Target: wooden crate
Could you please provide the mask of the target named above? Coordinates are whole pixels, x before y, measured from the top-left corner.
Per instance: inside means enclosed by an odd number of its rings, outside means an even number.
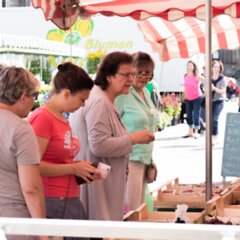
[[[237,201],[240,201],[240,183],[237,184],[226,194],[222,197],[223,204],[226,205],[231,205]]]
[[[225,213],[228,216],[222,216],[218,215],[217,211],[216,209],[212,211],[211,214],[206,214],[203,218],[203,223],[206,224],[220,224],[235,225],[240,225],[240,219],[239,214],[238,214],[234,213],[234,211],[231,210],[231,211],[226,210]],[[214,221],[218,220],[219,222],[217,223]],[[211,222],[212,220],[213,222],[213,223]],[[237,212],[239,213],[239,211]],[[232,214],[233,212],[234,214]],[[229,216],[230,215],[232,216]],[[234,215],[236,216],[233,216]],[[230,221],[230,224],[229,223]]]
[[[240,185],[238,184],[233,188],[226,194],[220,198],[216,201],[216,214],[217,216],[234,217],[239,217],[240,219],[240,205],[235,205],[233,204],[237,202],[235,201],[240,201]]]
[[[169,223],[174,221],[175,217],[175,212],[161,211],[154,211],[152,212],[147,210],[147,206],[146,204],[142,204],[139,208],[134,211],[131,211],[125,219],[125,221],[135,221],[154,222]],[[205,214],[205,211],[201,211],[203,212],[187,212],[187,216],[190,221],[190,223],[201,223]]]
[[[203,222],[206,223],[215,224],[210,222],[213,221],[219,221],[219,223],[214,223],[217,224],[227,224],[240,225],[240,205],[234,205],[235,202],[240,200],[240,185],[239,183],[234,185],[232,189],[224,195],[219,197],[216,201],[216,202],[214,210],[210,211],[206,211],[206,213],[211,213],[206,215],[205,214]]]
[[[189,208],[196,209],[206,209],[205,192],[205,184],[180,184],[178,178],[174,178],[173,180],[169,181],[165,184],[152,193],[154,201],[154,207],[158,209],[169,208],[176,208],[176,204],[186,204]],[[217,185],[213,185],[213,199],[217,199],[217,196],[221,196],[226,194],[232,187],[234,185],[227,184],[223,185],[222,183]]]

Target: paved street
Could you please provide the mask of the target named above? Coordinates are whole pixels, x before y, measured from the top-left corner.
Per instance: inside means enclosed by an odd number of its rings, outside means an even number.
[[[158,178],[156,182],[150,185],[150,190],[154,189],[158,186],[174,177],[179,177],[181,183],[199,183],[205,181],[205,134],[197,139],[191,138],[181,138],[188,133],[188,128],[187,124],[181,124],[172,127],[168,127],[163,131],[155,133],[156,139],[154,146],[153,158],[158,167]],[[222,180],[221,173],[221,169],[225,124],[225,120],[227,112],[237,112],[238,107],[236,101],[233,102],[226,102],[224,109],[220,117],[220,143],[212,148],[213,154],[213,182],[218,182]],[[227,180],[232,180],[233,178],[228,177]]]

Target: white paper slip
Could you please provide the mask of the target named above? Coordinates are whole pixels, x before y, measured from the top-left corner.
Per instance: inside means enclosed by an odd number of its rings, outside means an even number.
[[[100,171],[101,175],[101,179],[105,179],[110,171],[111,167],[111,166],[108,165],[100,162],[99,161],[98,168]]]

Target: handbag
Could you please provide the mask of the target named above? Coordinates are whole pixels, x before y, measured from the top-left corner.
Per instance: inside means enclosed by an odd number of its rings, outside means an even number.
[[[152,182],[156,181],[158,170],[157,172],[157,167],[155,163],[153,162],[151,162],[151,164],[147,166],[146,171],[146,182],[148,183],[152,183]]]

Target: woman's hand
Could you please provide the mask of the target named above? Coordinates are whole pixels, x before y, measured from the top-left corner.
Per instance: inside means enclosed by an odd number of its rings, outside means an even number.
[[[95,180],[100,179],[101,175],[100,176],[100,171],[89,162],[85,161],[77,161],[72,164],[73,172],[74,175],[77,176],[81,177],[83,179],[88,183]]]
[[[215,91],[216,89],[217,88],[213,85],[215,84],[212,84],[212,91]]]
[[[129,134],[129,138],[131,139],[133,145],[136,144],[148,144],[153,141],[154,141],[155,138],[153,133],[151,131],[144,129],[146,130],[142,130],[134,133]]]

